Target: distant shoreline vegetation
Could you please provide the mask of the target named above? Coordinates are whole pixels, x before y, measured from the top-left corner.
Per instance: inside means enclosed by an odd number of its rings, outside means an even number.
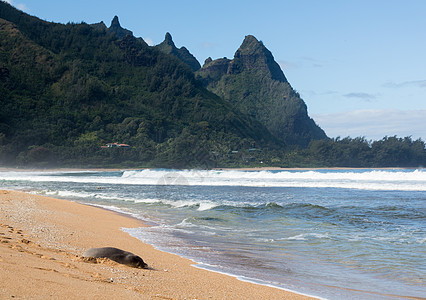
[[[278,167],[283,168],[331,168],[336,167],[359,168],[422,168],[426,166],[426,154],[425,143],[421,139],[413,140],[409,137],[401,138],[394,136],[375,141],[369,141],[363,138],[339,138],[324,140],[312,141],[306,149],[297,148],[290,151],[252,148],[222,152],[205,149],[184,158],[175,157],[173,160],[165,156],[163,151],[157,155],[153,154],[144,161],[140,161],[140,152],[146,150],[142,147],[123,144],[95,145],[77,145],[73,147],[60,147],[56,148],[51,145],[30,147],[27,151],[20,153],[14,162],[8,163],[1,161],[0,167],[28,167],[51,168],[57,167],[88,168],[197,168],[205,169],[220,168]],[[85,153],[85,156],[75,156],[75,153]],[[165,148],[165,152],[173,150]]]

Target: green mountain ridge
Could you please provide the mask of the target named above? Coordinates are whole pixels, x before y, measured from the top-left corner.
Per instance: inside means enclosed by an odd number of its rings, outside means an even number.
[[[253,36],[247,35],[232,60],[226,58],[215,60],[208,59],[202,68],[196,72],[198,79],[202,80],[207,89],[233,104],[241,111],[253,117],[263,124],[274,136],[290,145],[308,146],[311,140],[327,139],[325,132],[308,116],[306,104],[292,88],[278,64],[274,59],[271,52]]]

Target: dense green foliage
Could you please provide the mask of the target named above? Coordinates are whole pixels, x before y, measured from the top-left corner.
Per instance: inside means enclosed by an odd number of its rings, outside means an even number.
[[[400,138],[395,136],[391,137],[386,137],[377,141],[368,141],[364,138],[339,138],[317,141],[312,141],[309,147],[306,151],[300,153],[309,158],[309,164],[315,164],[321,166],[358,167],[422,167],[426,166],[426,154],[425,143],[420,139],[413,141],[410,137]]]
[[[420,139],[413,141],[410,137],[400,138],[394,136],[392,137],[386,137],[377,141],[369,141],[361,137],[353,138],[347,137],[342,139],[338,138],[323,140],[313,140],[307,148],[300,148],[287,151],[282,151],[270,149],[246,149],[237,153],[233,153],[226,158],[222,157],[222,161],[226,162],[226,166],[243,166],[260,167],[264,166],[277,167],[304,167],[308,168],[315,167],[348,167],[352,168],[393,167],[407,167],[422,168],[426,166],[426,153],[425,142]]]
[[[203,163],[208,164],[215,149],[238,149],[254,144],[265,146],[275,143],[274,139],[261,124],[241,113],[219,97],[205,90],[188,67],[175,58],[147,45],[143,40],[128,35],[121,39],[99,26],[83,24],[61,24],[47,23],[18,11],[1,1],[0,42],[1,47],[0,66],[1,71],[0,156],[2,163],[30,164],[35,162],[67,164],[92,165],[131,164],[181,167],[201,163],[190,157],[195,153],[203,153]],[[131,149],[102,149],[101,145],[110,142],[130,143]]]

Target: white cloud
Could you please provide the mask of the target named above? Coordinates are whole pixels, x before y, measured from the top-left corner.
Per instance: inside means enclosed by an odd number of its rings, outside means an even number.
[[[151,38],[147,37],[142,39],[150,46],[154,46],[155,44],[153,40]]]
[[[360,92],[354,92],[346,94],[345,94],[342,96],[349,98],[356,98],[364,100],[369,102],[370,101],[376,98],[374,95],[366,93]]]
[[[426,80],[414,80],[412,81],[407,81],[398,83],[392,82],[387,82],[384,84],[383,85],[384,87],[393,88],[400,88],[411,87],[426,88]]]
[[[216,44],[208,42],[204,42],[201,44],[202,48],[207,49],[211,49],[216,47]]]
[[[27,9],[26,5],[24,4],[16,4],[16,8],[20,9],[18,10],[26,11]]]
[[[279,59],[281,60],[277,60],[277,62],[283,70],[293,69],[308,68],[321,68],[323,67],[323,63],[313,58],[307,57],[300,57],[295,60],[291,61],[285,60]]]
[[[279,61],[278,62],[278,63],[282,70],[285,70],[299,68],[300,66],[299,64],[289,61],[281,60]]]
[[[386,110],[361,110],[329,114],[322,114],[312,115],[312,117],[321,128],[325,130],[326,134],[330,137],[344,137],[349,136],[353,138],[362,136],[368,139],[377,140],[387,136],[392,136],[396,135],[400,137],[412,136],[413,139],[421,138],[426,141],[426,110],[397,110],[390,109]]]
[[[15,7],[20,10],[25,11],[28,9],[26,5],[21,3],[15,4],[14,1],[10,0],[3,0],[4,2],[9,3],[9,4],[14,6]]]

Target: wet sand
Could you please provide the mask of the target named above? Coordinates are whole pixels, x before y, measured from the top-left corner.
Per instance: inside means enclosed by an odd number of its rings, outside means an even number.
[[[157,250],[122,231],[123,227],[128,228],[146,226],[141,221],[99,208],[68,201],[11,191],[0,191],[0,298],[63,299],[234,299],[314,299],[288,291],[241,281],[233,277],[196,268],[191,260]],[[149,269],[138,269],[119,264],[107,259],[89,259],[81,257],[82,253],[89,248],[106,246],[117,247],[138,255],[149,265]]]

